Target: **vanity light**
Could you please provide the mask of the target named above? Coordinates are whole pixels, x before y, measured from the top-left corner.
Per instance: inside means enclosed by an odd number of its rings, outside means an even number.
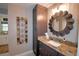
[[[53,16],[56,12],[59,12],[58,8],[54,8],[56,9],[52,9]]]
[[[65,5],[60,5],[59,8],[59,12],[60,10],[64,11],[68,11],[69,7],[68,8],[69,4],[63,4]]]
[[[52,13],[53,15],[57,12],[62,11],[60,10],[64,11],[68,11],[69,7],[67,7],[66,3],[65,5],[61,5],[56,7],[57,8],[52,9]],[[69,6],[69,5],[68,4],[68,6]]]

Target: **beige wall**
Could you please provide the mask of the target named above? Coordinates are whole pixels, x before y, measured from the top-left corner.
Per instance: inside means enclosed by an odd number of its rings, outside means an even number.
[[[11,4],[9,4],[8,7],[8,16],[9,30],[8,37],[9,47],[9,51],[10,55],[15,55],[21,53],[29,51],[27,50],[32,50],[32,8],[25,9],[25,8],[17,5]],[[27,17],[28,21],[28,42],[26,43],[20,44],[22,45],[17,45],[17,41],[16,37],[17,39],[16,34],[16,17],[18,16],[23,17]]]
[[[77,54],[79,57],[79,4],[71,4],[70,7],[71,10],[70,11],[75,15],[73,16],[77,17],[77,19],[78,25],[77,23],[78,27],[78,33],[77,31],[78,35],[78,49],[76,50],[78,50]]]
[[[78,49],[77,54],[79,57],[79,3],[77,4],[70,4],[69,7],[70,12],[72,12],[72,14],[78,19],[76,19],[78,23],[77,25],[78,29],[78,33],[77,31],[78,37],[78,41],[77,39],[78,43],[78,47],[77,51]]]

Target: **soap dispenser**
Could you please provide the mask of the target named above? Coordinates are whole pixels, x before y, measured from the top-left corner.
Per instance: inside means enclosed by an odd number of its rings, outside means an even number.
[[[49,38],[49,36],[47,32],[46,31],[45,35],[48,40]]]

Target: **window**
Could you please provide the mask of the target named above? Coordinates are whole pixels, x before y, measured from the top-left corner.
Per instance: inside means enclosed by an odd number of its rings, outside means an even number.
[[[8,24],[2,24],[2,31],[8,31]]]
[[[1,18],[0,21],[0,34],[4,34],[4,35],[8,34],[8,18]]]

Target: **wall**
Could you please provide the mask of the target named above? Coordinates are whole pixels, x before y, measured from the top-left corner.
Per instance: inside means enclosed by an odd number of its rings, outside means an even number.
[[[70,10],[74,15],[77,19],[78,25],[77,24],[78,29],[78,33],[77,31],[78,37],[78,45],[77,54],[79,57],[79,12],[78,14],[79,10],[79,4],[72,4],[69,6],[71,10]]]
[[[32,8],[28,7],[30,8],[27,8],[27,9],[21,6],[12,4],[9,4],[8,7],[8,17],[9,29],[8,36],[9,34],[8,39],[9,45],[9,49],[10,55],[13,55],[21,53],[26,52],[29,50],[32,50]],[[21,16],[26,17],[27,17],[28,21],[28,42],[26,43],[20,44],[22,45],[17,45],[16,32],[16,17],[18,16],[23,17]]]
[[[75,3],[77,4],[70,4],[69,7],[70,12],[72,12],[72,14],[76,17],[77,23],[77,28],[78,26],[77,32],[78,36],[77,39],[78,45],[77,54],[79,57],[79,12],[78,14],[79,10],[79,3]]]
[[[77,20],[76,22],[77,19],[74,15],[74,13],[71,13],[75,10],[71,11],[73,9],[70,8],[71,4],[63,4],[59,6],[60,11],[61,10],[66,10],[70,12],[68,13],[70,13],[75,17],[73,17],[75,20],[75,22],[73,26],[75,27],[70,31],[70,33],[69,34],[64,36],[65,39],[72,42],[77,43]],[[54,15],[54,13],[56,10],[56,9],[58,6],[55,8],[49,9],[48,14],[49,17],[47,18],[50,19],[50,17],[53,13]],[[49,30],[48,28],[48,34],[51,36],[55,36],[56,38],[56,36],[52,34]],[[62,39],[64,38],[60,37],[58,38],[62,38]]]

